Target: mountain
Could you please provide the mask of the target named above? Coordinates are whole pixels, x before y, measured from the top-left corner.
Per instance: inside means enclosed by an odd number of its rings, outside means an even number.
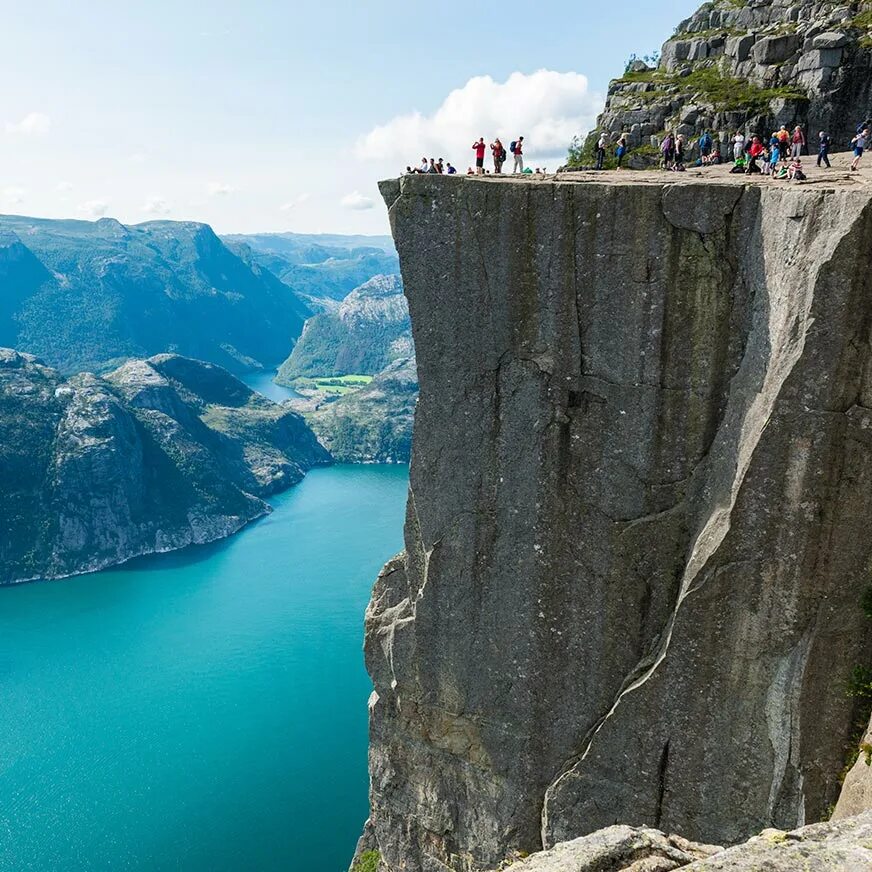
[[[169,351],[208,360],[238,372],[275,364],[286,357],[310,310],[292,290],[254,261],[231,251],[206,224],[158,221],[128,227],[110,218],[95,222],[50,220],[0,215],[0,344],[31,352],[61,371],[106,370],[126,359]]]
[[[228,235],[223,239],[234,248],[243,246],[251,251],[253,259],[263,267],[273,272],[315,311],[330,307],[330,301],[342,300],[354,289],[378,274],[399,275],[399,265],[391,237],[367,236],[308,235],[286,233],[278,234]]]
[[[365,656],[374,687],[370,702],[370,815],[357,858],[378,858],[383,872],[496,869],[509,856],[547,850],[619,823],[651,827],[705,843],[736,844],[771,826],[787,832],[828,817],[872,702],[872,632],[868,592],[872,559],[872,342],[872,193],[864,175],[834,172],[825,184],[788,184],[726,175],[621,173],[542,179],[409,176],[381,183],[402,265],[415,339],[420,392],[416,414],[404,551],[379,574],[366,615]],[[779,836],[786,870],[804,862],[799,841],[829,830]],[[868,868],[862,840],[855,855],[831,854],[833,870]],[[698,869],[770,869],[754,852],[744,866],[698,860]],[[641,869],[640,864],[547,865],[539,869]],[[434,238],[453,252],[446,260],[431,257]]]
[[[657,159],[657,148],[650,137],[659,138],[668,129],[693,138],[706,129],[731,137],[737,129],[768,135],[781,125],[803,127],[813,150],[820,130],[829,132],[837,146],[847,147],[857,125],[872,116],[872,4],[865,2],[836,3],[792,2],[785,0],[713,0],[702,5],[663,45],[655,68],[640,60],[630,61],[623,76],[610,83],[605,110],[582,150],[572,153],[570,162],[592,165],[594,146],[599,130],[627,134],[635,159]]]
[[[132,360],[103,377],[83,373],[67,379],[32,355],[0,348],[0,465],[4,494],[0,506],[0,585],[37,578],[57,578],[117,564],[139,555],[170,550],[223,538],[271,509],[263,498],[298,482],[309,468],[331,460],[300,416],[257,395],[220,367],[173,355],[159,355],[146,360]]]
[[[409,357],[414,352],[407,303],[403,294],[402,281],[398,275],[379,275],[354,290],[334,310],[316,315],[307,321],[302,334],[288,359],[280,367],[276,381],[280,384],[290,384],[298,377],[333,376],[348,374],[377,374],[395,360]]]
[[[320,403],[315,410],[305,413],[307,422],[336,461],[346,463],[408,463],[411,455],[413,421],[418,392],[417,374],[414,357],[393,361],[363,388],[348,393],[334,400]]]

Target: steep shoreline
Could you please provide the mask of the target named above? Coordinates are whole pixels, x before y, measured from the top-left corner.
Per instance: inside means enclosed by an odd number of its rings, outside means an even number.
[[[872,195],[863,185],[784,188],[722,180],[547,181],[407,178],[383,183],[410,307],[421,380],[404,554],[388,566],[376,584],[367,618],[367,664],[376,687],[371,706],[371,820],[365,838],[389,870],[490,869],[513,850],[532,851],[615,823],[646,824],[706,841],[735,843],[769,825],[791,828],[819,818],[834,799],[853,712],[839,679],[871,652],[859,600],[871,551],[860,520],[872,509],[872,393],[868,331],[872,310],[868,257],[872,236]]]

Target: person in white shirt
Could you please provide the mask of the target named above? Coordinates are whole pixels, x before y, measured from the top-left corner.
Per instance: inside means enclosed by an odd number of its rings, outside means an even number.
[[[604,167],[604,162],[606,153],[606,149],[609,143],[609,138],[606,132],[603,132],[600,137],[597,143],[596,162],[595,168],[601,171]]]
[[[744,152],[745,138],[741,131],[738,131],[733,138],[733,147],[734,161],[738,161],[743,156]]]

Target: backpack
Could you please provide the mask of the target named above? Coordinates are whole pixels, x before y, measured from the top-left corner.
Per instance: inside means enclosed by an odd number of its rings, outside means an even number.
[[[707,133],[704,133],[700,140],[700,144],[701,148],[708,148],[711,146],[712,142],[711,136]]]
[[[509,149],[512,154],[514,154],[516,150],[516,145],[517,145],[516,141],[511,141]]]
[[[499,156],[501,161],[505,161],[507,157],[507,154],[505,149],[506,148],[502,147]]]

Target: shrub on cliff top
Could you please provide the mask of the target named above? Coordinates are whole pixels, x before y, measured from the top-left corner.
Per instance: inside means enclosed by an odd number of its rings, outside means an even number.
[[[380,852],[371,850],[362,853],[353,867],[352,872],[377,872],[380,861]]]

